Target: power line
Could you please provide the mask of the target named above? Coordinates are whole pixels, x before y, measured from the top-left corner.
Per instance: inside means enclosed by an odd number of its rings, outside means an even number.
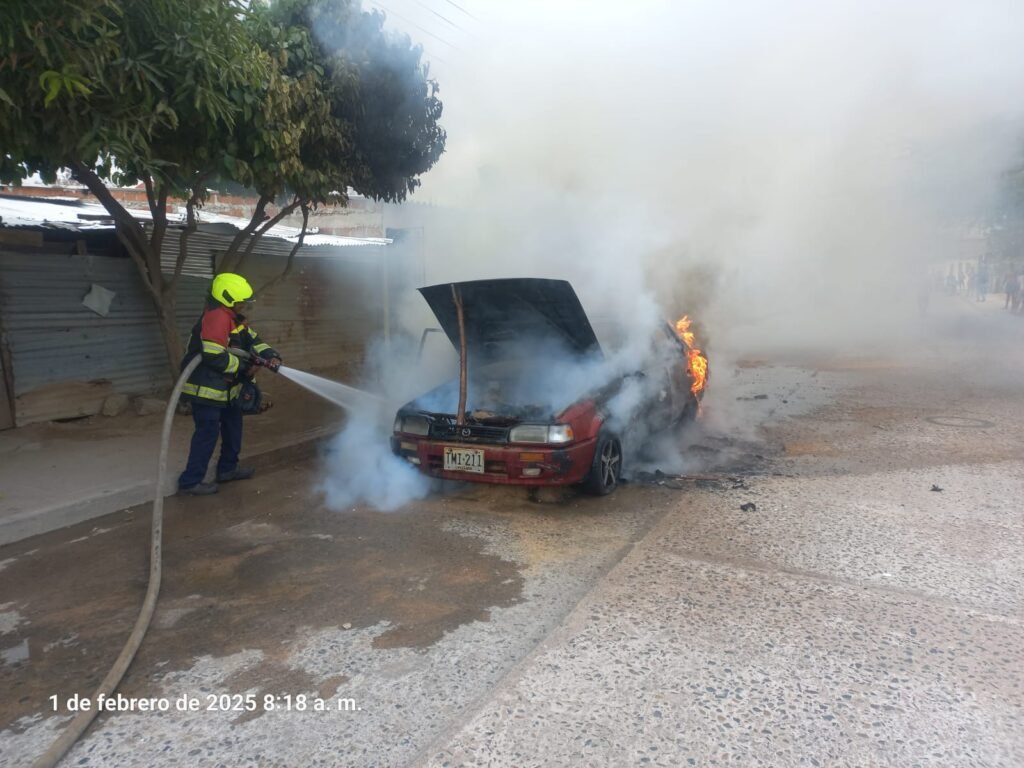
[[[454,7],[469,17],[477,21],[481,20],[451,0],[445,0],[448,4]]]
[[[456,29],[461,31],[465,31],[464,29],[443,15],[439,13],[429,6],[419,0],[415,0],[416,3],[431,13],[444,21]]]
[[[379,8],[397,18],[401,19],[411,26],[419,30],[433,38],[457,51],[462,51],[458,47],[446,40],[440,37],[402,15],[395,12],[384,6],[375,0],[370,0]]]

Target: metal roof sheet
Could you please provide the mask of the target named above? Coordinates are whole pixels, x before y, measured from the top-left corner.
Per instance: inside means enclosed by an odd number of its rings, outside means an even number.
[[[0,195],[0,225],[17,227],[45,226],[75,230],[112,228],[109,212],[101,205],[70,198],[32,198]],[[331,235],[308,231],[303,243],[303,256],[323,256],[329,253],[307,253],[305,249],[350,247],[371,245],[380,246],[391,244],[392,240],[385,238],[353,237]],[[197,214],[199,224],[197,232],[226,235],[232,237],[250,222],[246,219],[207,212],[200,209]],[[278,223],[264,235],[265,242],[277,241],[288,244],[281,247],[286,255],[298,240],[301,229]],[[148,210],[132,208],[128,210],[135,218],[147,223],[153,220]],[[184,224],[183,216],[175,215],[171,217],[172,225]]]

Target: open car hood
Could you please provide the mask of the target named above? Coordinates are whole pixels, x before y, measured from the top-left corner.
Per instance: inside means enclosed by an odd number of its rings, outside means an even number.
[[[469,358],[481,357],[488,360],[501,359],[513,350],[550,342],[561,346],[570,354],[601,357],[601,348],[589,321],[570,283],[563,280],[532,278],[510,278],[454,283],[462,298]],[[457,313],[450,282],[419,289],[437,318],[444,331],[458,350],[460,340]]]

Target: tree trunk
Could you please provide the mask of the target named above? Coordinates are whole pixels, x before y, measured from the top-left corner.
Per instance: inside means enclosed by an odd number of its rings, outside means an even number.
[[[176,329],[175,317],[177,277],[180,273],[180,265],[170,286],[164,284],[159,251],[167,228],[166,207],[168,197],[164,188],[158,192],[154,189],[151,178],[146,184],[153,224],[152,233],[149,237],[140,222],[117,200],[92,168],[79,162],[70,164],[75,178],[86,186],[115,220],[117,237],[136,266],[144,288],[153,302],[169,366],[168,370],[172,382],[177,378],[182,355],[182,345]],[[194,207],[194,197],[188,204]]]
[[[177,377],[184,351],[176,324],[176,297],[172,294],[165,294],[161,307],[157,307],[157,317],[162,340],[163,340],[172,380]]]

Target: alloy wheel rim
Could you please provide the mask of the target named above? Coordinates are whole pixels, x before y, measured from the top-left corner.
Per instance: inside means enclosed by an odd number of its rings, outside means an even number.
[[[601,457],[602,473],[602,479],[604,487],[610,487],[615,484],[617,477],[617,471],[620,459],[617,442],[613,440],[607,442],[603,448]]]

